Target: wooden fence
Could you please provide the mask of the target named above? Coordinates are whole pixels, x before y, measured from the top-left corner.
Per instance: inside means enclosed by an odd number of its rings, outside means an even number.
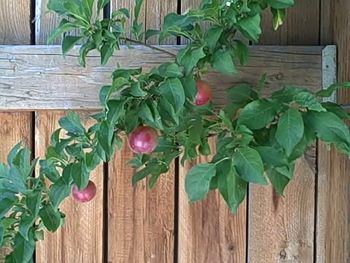
[[[171,172],[162,178],[154,190],[147,190],[145,182],[132,189],[130,181],[133,170],[126,165],[132,154],[126,147],[116,155],[113,161],[98,168],[92,177],[99,189],[97,197],[90,204],[78,205],[72,200],[66,200],[62,210],[67,214],[66,226],[56,234],[46,234],[46,240],[37,245],[36,262],[44,263],[152,262],[179,262],[183,263],[242,262],[262,263],[279,262],[350,262],[349,207],[350,180],[346,173],[349,164],[342,156],[320,145],[309,151],[297,164],[296,180],[288,187],[285,197],[278,197],[270,187],[250,186],[249,197],[235,217],[231,215],[219,195],[212,193],[205,201],[195,204],[189,204],[183,189],[183,179],[190,166],[180,167],[176,164]],[[58,47],[9,46],[15,44],[45,44],[48,34],[57,23],[57,18],[45,12],[47,0],[0,0],[0,43],[6,45],[0,47],[0,129],[0,159],[4,160],[9,149],[21,139],[34,151],[36,156],[43,156],[51,133],[57,126],[58,119],[64,114],[64,110],[77,109],[83,117],[96,108],[98,88],[108,80],[111,69],[118,62],[122,61],[123,66],[151,66],[169,58],[146,49],[138,48],[132,51],[124,50],[117,54],[106,68],[99,67],[97,58],[91,57],[87,69],[77,66],[75,54],[62,59]],[[337,41],[339,54],[338,73],[339,80],[350,78],[349,62],[350,26],[350,3],[346,0],[318,0],[296,1],[297,5],[289,14],[285,27],[277,32],[272,32],[268,13],[264,22],[265,33],[260,44],[291,45],[313,45],[313,47],[252,47],[250,66],[242,69],[242,74],[235,78],[219,78],[212,73],[207,79],[216,86],[216,100],[219,104],[223,99],[225,87],[238,81],[256,81],[260,73],[268,72],[268,83],[272,88],[284,83],[300,84],[314,90],[335,79],[334,48],[317,47]],[[147,0],[142,16],[146,27],[158,28],[165,13],[183,11],[198,4],[199,0],[167,1]],[[133,6],[133,0],[111,0],[111,9]],[[340,92],[338,100],[346,105],[349,98],[345,92]],[[175,38],[167,44],[177,44]]]

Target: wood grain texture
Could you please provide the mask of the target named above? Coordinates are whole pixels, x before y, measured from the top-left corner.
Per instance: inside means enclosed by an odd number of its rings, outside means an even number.
[[[317,246],[316,256],[319,263],[345,262],[350,262],[350,213],[349,209],[350,195],[350,180],[349,175],[350,161],[344,156],[340,154],[334,149],[328,151],[324,144],[319,144],[318,159],[318,192],[317,203],[318,211],[317,238],[316,242]],[[350,2],[345,0],[336,1],[322,0],[321,41],[322,44],[335,43],[338,49],[338,81],[350,81],[350,53],[349,49],[350,41]],[[337,93],[339,103],[350,104],[350,91],[343,90]]]
[[[270,10],[266,10],[263,17],[262,22],[263,33],[260,40],[260,43],[266,45],[273,45],[277,44],[282,45],[317,45],[319,42],[319,23],[320,15],[319,0],[310,0],[306,1],[295,1],[295,6],[287,10],[287,18],[283,25],[275,32],[272,25],[272,16]]]
[[[106,67],[101,67],[99,57],[93,53],[88,59],[88,66],[84,69],[77,64],[77,48],[69,55],[63,58],[59,47],[55,46],[0,46],[0,110],[24,110],[43,109],[47,110],[62,109],[94,109],[99,108],[98,94],[101,86],[110,83],[110,75],[118,62],[121,67],[132,68],[143,67],[146,71],[159,64],[170,60],[169,56],[147,48],[136,46],[131,50],[123,47],[121,51],[117,52]],[[322,47],[277,47],[269,46],[263,47],[255,46],[250,49],[250,61],[246,67],[239,67],[240,73],[231,77],[212,73],[207,75],[208,80],[218,91],[214,93],[215,97],[214,102],[221,104],[225,102],[225,88],[241,82],[257,83],[263,73],[267,73],[267,83],[272,91],[282,85],[290,84],[304,86],[313,90],[321,89]],[[164,47],[173,52],[180,47]]]
[[[71,197],[65,200],[60,210],[66,214],[66,218],[64,226],[54,233],[45,233],[45,241],[41,241],[37,243],[36,262],[39,263],[55,262],[98,263],[102,262],[103,240],[103,168],[101,164],[92,174],[91,177],[97,187],[97,195],[92,201],[82,204],[75,201]],[[35,123],[35,150],[37,157],[43,157],[50,141],[50,137],[53,131],[58,128],[58,120],[66,113],[62,112],[37,112]],[[87,118],[87,112],[81,117],[84,121],[85,125],[89,126],[93,123]]]
[[[50,0],[35,0],[35,16],[36,14],[35,21],[35,43],[38,45],[47,44],[47,40],[50,35],[51,32],[57,27],[59,23],[59,19],[57,15],[52,12],[51,12],[47,9],[47,5],[49,1]],[[56,44],[60,43],[61,39],[57,37],[52,44]]]
[[[253,185],[250,187],[249,210],[249,230],[248,259],[250,263],[281,262],[313,262],[314,258],[315,192],[316,158],[316,152],[314,147],[302,158],[298,161],[294,179],[286,189],[284,197],[279,197],[271,187],[262,187]],[[296,6],[289,10],[287,21],[278,32],[271,31],[271,22],[268,16],[263,19],[263,30],[264,34],[261,39],[260,44],[272,44],[287,45],[318,44],[319,34],[319,9],[317,0],[305,2],[306,1],[296,1]],[[299,77],[296,77],[294,81],[298,81]]]
[[[113,160],[109,164],[108,189],[108,251],[108,262],[113,263],[137,263],[152,262],[156,263],[161,262],[168,263],[173,262],[174,230],[174,185],[173,166],[168,174],[163,175],[153,190],[148,190],[145,181],[140,182],[136,187],[132,187],[131,182],[131,178],[135,171],[128,165],[128,161],[132,158],[132,154],[126,142],[123,149],[117,153]]]
[[[71,198],[67,199],[63,204],[61,209],[66,215],[66,223],[57,233],[47,233],[44,240],[37,245],[36,262],[77,262],[98,263],[103,261],[103,225],[104,221],[103,204],[104,179],[103,166],[101,165],[91,174],[91,178],[95,183],[97,187],[97,195],[91,202],[84,204],[79,204]],[[35,139],[36,155],[42,158],[45,154],[45,150],[49,143],[50,137],[52,133],[58,126],[58,120],[66,113],[61,111],[54,111],[49,112],[45,111],[36,111],[35,128]],[[57,16],[46,11],[47,0],[36,0],[36,41],[39,43],[46,43],[48,35],[54,29],[58,22]],[[88,118],[88,112],[81,113],[84,124],[88,126],[92,124],[92,120]],[[52,80],[50,86],[54,86],[64,78],[63,74],[60,79]],[[45,82],[48,80],[47,76],[40,76],[40,74],[33,78],[37,79],[41,79]],[[58,91],[50,94],[54,98],[62,92]],[[71,79],[73,87],[79,80],[77,79]],[[54,64],[50,64],[53,66],[51,73],[56,71]],[[39,98],[38,94],[32,94],[34,98]],[[59,110],[66,109],[63,107],[58,107]],[[33,48],[40,49],[39,45]],[[80,98],[83,104],[84,97]],[[68,70],[67,75],[72,74]],[[44,86],[40,89],[44,92]]]
[[[174,170],[174,166],[172,166],[169,172],[160,178],[155,189],[149,190],[145,181],[139,183],[137,187],[131,186],[131,178],[135,171],[128,165],[128,162],[133,156],[126,142],[121,152],[117,153],[113,161],[109,163],[108,198],[108,252],[108,262],[115,263],[123,262],[127,263],[160,262],[169,263],[173,262],[174,248]],[[144,23],[145,28],[158,28],[161,26],[162,16],[172,10],[175,1],[157,1],[149,0],[145,2],[140,20]],[[148,69],[161,61],[167,61],[167,56],[151,52],[148,57],[160,61],[148,63],[148,59],[140,52],[139,47],[135,47],[125,58],[132,56],[134,66],[144,66]],[[112,10],[122,7],[133,7],[134,1],[112,1]],[[157,43],[153,39],[150,43]],[[115,8],[113,3],[118,4]]]
[[[30,44],[31,38],[31,34],[30,25],[31,21],[30,6],[30,1],[26,0],[1,0],[0,5],[0,44],[13,44],[11,45],[19,44]]]
[[[4,0],[0,2],[0,44],[10,45],[21,44],[30,44],[31,39],[30,22],[30,2],[26,0],[10,1],[12,0]],[[0,162],[7,162],[7,154],[14,145],[21,141],[26,146],[32,150],[33,143],[32,138],[32,115],[30,112],[24,113],[8,113],[0,112],[0,135],[1,139],[0,144]],[[0,262],[2,262],[5,255],[7,255],[10,251],[6,248],[0,250]],[[2,72],[0,68],[0,76]]]
[[[179,217],[178,263],[195,263],[199,262],[203,263],[222,262],[244,262],[246,257],[246,202],[242,203],[236,216],[231,214],[225,202],[218,192],[211,192],[205,200],[195,203],[189,203],[187,195],[184,189],[186,175],[193,165],[204,162],[210,161],[211,157],[202,157],[191,163],[187,163],[184,167],[180,167]],[[215,138],[210,141],[211,148],[215,153]]]

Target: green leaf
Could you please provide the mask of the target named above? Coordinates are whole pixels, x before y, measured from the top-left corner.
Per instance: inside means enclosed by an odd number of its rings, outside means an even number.
[[[265,184],[267,183],[266,179],[264,175],[264,168],[262,160],[258,152],[252,148],[246,147],[241,148],[237,148],[233,156],[233,163],[239,176],[244,180],[248,182],[259,184]]]
[[[267,2],[272,8],[279,9],[285,9],[293,6],[294,4],[294,0],[267,0]]]
[[[206,46],[210,48],[210,49],[214,49],[217,45],[220,38],[223,32],[223,28],[218,26],[212,26],[207,32],[205,36],[205,42]]]
[[[12,208],[16,200],[16,196],[13,193],[3,192],[0,197],[0,218],[4,217],[8,211]],[[0,188],[2,192],[4,190]]]
[[[55,182],[59,177],[59,173],[56,168],[55,163],[53,160],[40,160],[39,163],[40,169],[40,173],[41,175],[46,177],[47,178],[52,182]]]
[[[5,230],[2,224],[0,224],[0,247],[3,247],[4,236]]]
[[[259,13],[254,16],[246,17],[238,21],[237,25],[242,34],[250,40],[255,41],[253,42],[258,42],[261,33],[262,33],[260,24],[261,22],[261,18]]]
[[[89,174],[86,167],[85,168],[85,163],[81,162],[76,163],[72,164],[71,165],[71,169],[70,171],[73,181],[77,186],[79,190],[82,190],[86,188],[88,184],[89,180]]]
[[[246,195],[247,189],[248,184],[238,176],[236,171],[231,161],[226,161],[217,167],[217,172],[216,174],[218,178],[218,188],[220,192],[230,209],[232,213],[237,213],[237,210],[240,204],[244,199]]]
[[[22,215],[22,217],[19,224],[19,232],[25,240],[29,241],[29,237],[28,237],[30,229],[33,228],[33,225],[36,219],[37,218],[32,216],[28,217],[28,216],[23,217]]]
[[[145,34],[145,40],[147,40],[154,36],[158,36],[159,35],[161,31],[160,30],[148,29]]]
[[[274,30],[276,30],[281,26],[283,25],[283,21],[285,20],[286,14],[286,10],[284,9],[277,9],[271,8],[271,10],[273,17],[273,26]]]
[[[13,164],[13,162],[19,151],[22,147],[22,143],[21,142],[19,143],[14,146],[13,147],[10,151],[7,158],[7,161],[9,165]]]
[[[62,15],[66,13],[66,11],[63,5],[63,1],[61,0],[49,0],[48,4],[47,5],[48,10],[54,11],[55,12],[60,15]]]
[[[61,224],[61,215],[59,211],[52,206],[52,204],[45,204],[41,209],[39,213],[40,218],[41,218],[44,225],[47,229],[47,230],[51,232],[55,232],[59,227]]]
[[[204,52],[204,47],[202,46],[198,48],[193,48],[190,46],[185,49],[181,50],[180,51],[177,56],[177,59],[180,65],[182,65],[185,69],[185,75],[189,75],[189,74],[197,65],[200,59],[204,58],[206,55]]]
[[[308,92],[299,92],[294,98],[295,102],[301,106],[313,111],[321,112],[325,112],[326,111],[321,104],[316,98],[315,96]]]
[[[166,80],[161,84],[160,85],[158,89],[159,93],[171,103],[171,104],[174,108],[176,113],[183,109],[185,101],[185,96],[184,89],[181,82],[178,78],[171,78]]]
[[[254,148],[256,150],[257,150],[262,159],[264,163],[265,164],[270,167],[276,167],[286,165],[288,164],[288,162],[285,155],[283,151],[283,149],[277,149],[271,146],[259,146]]]
[[[97,4],[98,12],[99,14],[100,12],[110,1],[111,0],[98,0]]]
[[[332,85],[326,89],[318,92],[315,94],[319,97],[323,97],[325,98],[327,97],[331,97],[335,91],[336,92],[339,89],[343,88],[347,89],[350,88],[350,82],[345,82],[341,83],[337,83]]]
[[[236,85],[235,86],[230,88],[228,91],[228,97],[229,101],[235,104],[239,104],[246,103],[253,100],[257,99],[257,95],[255,91],[254,92],[250,84],[244,83]]]
[[[350,118],[350,114],[341,106],[335,103],[329,102],[322,103],[322,105],[328,112],[331,112],[338,116],[340,118],[344,120],[349,120]]]
[[[179,78],[183,76],[183,74],[180,68],[177,64],[173,63],[165,63],[161,65],[158,70],[159,70],[159,72],[162,77],[171,78]]]
[[[93,42],[89,41],[82,45],[79,51],[79,64],[84,67],[86,66],[86,58],[89,52],[95,49],[96,49],[96,44]]]
[[[31,191],[33,192],[28,192],[26,196],[26,205],[32,216],[36,217],[38,214],[41,202],[41,192],[39,191]]]
[[[144,1],[142,0],[135,0],[134,15],[134,19],[133,23],[134,25],[138,23],[138,19],[139,19],[142,6]]]
[[[304,133],[304,124],[303,119],[301,113],[297,110],[293,109],[289,109],[288,111],[283,114],[278,123],[277,130],[275,136],[277,141],[286,151],[287,157],[291,154],[293,150],[303,137]]]
[[[107,42],[101,48],[101,65],[106,65],[108,61],[112,56],[114,52],[115,47],[115,43],[111,43]]]
[[[310,127],[316,132],[317,136],[323,141],[327,143],[334,144],[338,150],[350,156],[350,135],[348,126],[337,116],[330,112],[308,112],[305,116],[305,121],[308,125]]]
[[[138,82],[131,84],[130,94],[136,97],[144,97],[149,94],[148,93],[144,91],[141,87],[140,83]]]
[[[100,128],[97,133],[97,136],[99,143],[106,154],[107,159],[110,159],[111,156],[113,151],[113,147],[112,143],[114,132],[114,125],[109,125],[111,124],[107,121],[102,121],[100,125]]]
[[[82,37],[80,36],[64,36],[62,43],[62,49],[63,55],[67,54],[74,46],[78,41],[82,39]]]
[[[269,169],[267,172],[268,177],[271,183],[276,191],[279,195],[283,195],[285,187],[287,186],[290,181],[290,179],[277,171],[276,169]]]
[[[66,19],[62,19],[58,27],[52,32],[48,38],[47,43],[50,44],[58,37],[62,34],[70,31],[76,28],[78,26],[71,22]]]
[[[14,239],[14,243],[13,247],[14,249],[9,256],[6,257],[6,262],[17,263],[27,263],[32,262],[32,259],[35,247],[35,243],[33,238],[30,238],[29,241],[26,240],[18,233]]]
[[[81,135],[85,134],[85,129],[81,123],[81,121],[78,114],[75,112],[69,112],[67,115],[67,116],[61,118],[59,121],[60,126],[70,134],[77,135]]]
[[[264,99],[262,100],[257,100],[250,103],[244,107],[239,116],[238,123],[244,125],[253,130],[255,130],[263,128],[274,120],[279,105],[277,105],[273,102]]]
[[[191,102],[195,100],[195,97],[197,93],[196,81],[195,80],[192,75],[189,75],[181,79],[181,82],[183,86],[186,98]]]
[[[185,189],[190,201],[194,202],[203,199],[208,193],[210,189],[210,183],[211,179],[215,176],[216,172],[216,168],[215,164],[211,163],[206,163],[208,164],[200,164],[196,166],[193,167],[188,173],[185,180]]]
[[[50,186],[49,196],[54,208],[58,208],[59,206],[65,198],[69,196],[71,192],[71,186],[64,181],[63,178],[60,178],[60,179]]]
[[[230,51],[219,50],[215,52],[213,56],[213,68],[223,74],[227,74],[230,75],[234,73],[237,73],[237,71],[233,62]]]
[[[235,52],[236,58],[237,56],[241,64],[242,65],[246,65],[248,63],[249,55],[249,51],[247,45],[242,42],[243,41],[237,40],[236,41],[236,47]]]

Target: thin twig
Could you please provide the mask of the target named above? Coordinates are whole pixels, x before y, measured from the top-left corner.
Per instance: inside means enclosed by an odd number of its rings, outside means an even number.
[[[160,48],[156,46],[150,45],[143,42],[139,41],[124,37],[125,38],[121,38],[121,39],[131,43],[142,45],[147,47],[161,52],[169,55],[175,58],[176,58],[176,54],[175,54],[164,49]]]

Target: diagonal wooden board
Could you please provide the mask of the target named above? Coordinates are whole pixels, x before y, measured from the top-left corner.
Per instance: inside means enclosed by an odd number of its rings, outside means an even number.
[[[100,66],[100,60],[98,54],[92,54],[88,59],[88,66],[84,69],[77,64],[77,48],[64,58],[61,54],[60,46],[0,46],[0,110],[69,110],[78,109],[91,110],[99,108],[98,93],[101,86],[110,83],[111,72],[119,66],[129,68],[142,67],[147,70],[164,62],[173,60],[167,55],[145,47],[136,46],[131,49],[124,47],[117,53],[105,67]],[[319,46],[302,47],[298,46],[283,47],[271,46],[255,46],[250,48],[250,60],[247,66],[239,67],[239,74],[232,76],[223,76],[213,72],[207,75],[207,79],[214,86],[215,102],[221,105],[225,100],[225,92],[226,88],[240,82],[257,83],[262,74],[267,73],[268,93],[282,85],[289,84],[303,86],[312,90],[319,90],[322,85],[322,53],[323,47]],[[181,47],[171,46],[163,46],[170,51],[175,52]]]

